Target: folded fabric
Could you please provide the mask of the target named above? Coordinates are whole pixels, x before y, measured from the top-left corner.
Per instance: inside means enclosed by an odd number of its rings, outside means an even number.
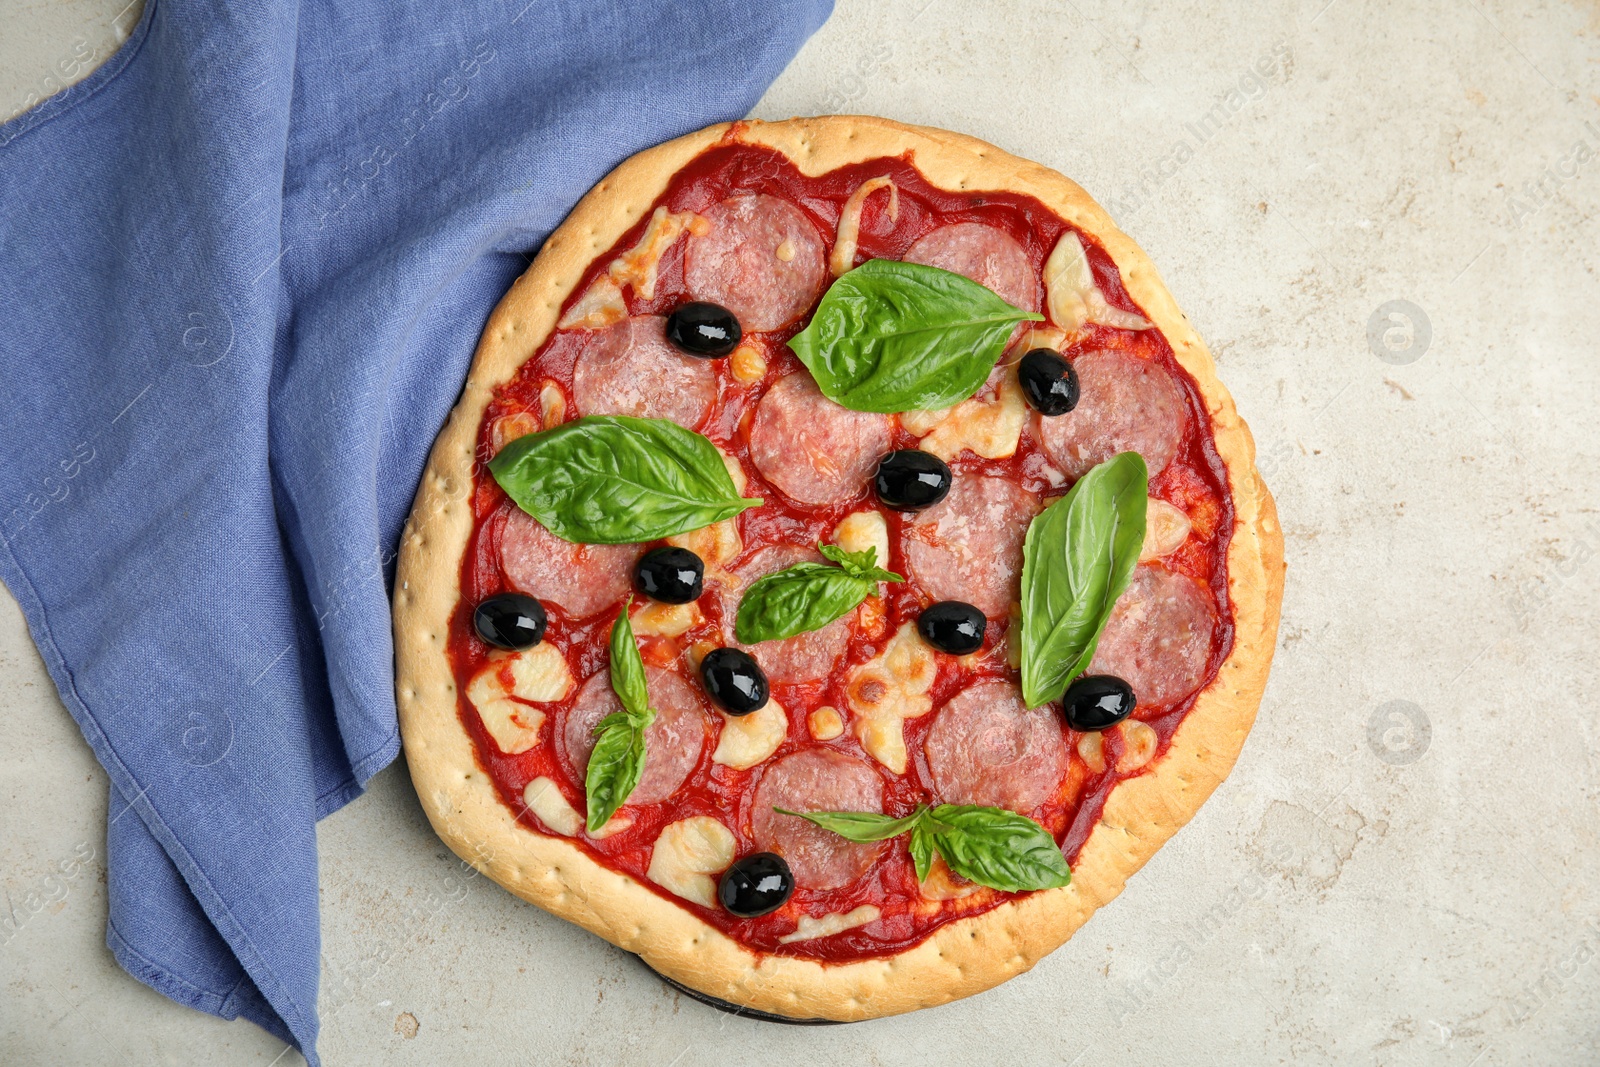
[[[122,50],[86,80],[0,128],[0,368],[0,577],[19,601],[61,696],[111,778],[109,946],[126,970],[177,1001],[228,1018],[244,1015],[316,1058],[319,947],[315,820],[346,803],[398,753],[387,586],[398,536],[430,446],[456,396],[487,313],[578,198],[619,160],[652,143],[745,112],[829,11],[825,0],[789,5],[713,0],[669,4],[470,0],[445,6],[387,2],[226,4],[216,0],[152,0]]]

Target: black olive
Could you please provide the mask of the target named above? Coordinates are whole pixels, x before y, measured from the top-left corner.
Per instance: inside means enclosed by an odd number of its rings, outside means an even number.
[[[709,652],[702,661],[700,671],[704,689],[713,700],[731,715],[740,716],[759,710],[767,704],[770,694],[768,679],[759,664],[748,654],[737,649],[722,647]]]
[[[690,302],[678,306],[667,318],[665,333],[669,341],[690,355],[706,358],[726,357],[740,343],[742,331],[736,316],[726,308],[710,302]]]
[[[547,625],[546,611],[536,598],[517,593],[503,593],[486,599],[478,604],[473,613],[474,628],[480,638],[487,643],[501,648],[519,650],[533,647],[541,641]]]
[[[1136,697],[1130,685],[1120,678],[1108,675],[1086,676],[1079,678],[1069,686],[1063,699],[1063,709],[1068,727],[1081,732],[1103,731],[1126,719],[1136,707]]]
[[[703,590],[704,565],[700,557],[688,549],[672,546],[663,546],[645,553],[635,568],[635,585],[639,592],[657,601],[674,604],[688,603],[699,598]]]
[[[952,484],[952,475],[949,466],[933,454],[913,449],[890,452],[880,460],[874,480],[876,493],[883,504],[897,510],[916,510],[936,504],[946,496]]]
[[[723,875],[718,886],[718,898],[724,909],[736,917],[753,918],[771,913],[786,903],[794,890],[794,880],[789,866],[781,856],[763,851],[740,858]]]
[[[920,613],[917,620],[918,631],[927,643],[938,650],[956,655],[964,655],[977,651],[983,644],[987,622],[983,612],[971,604],[953,600],[934,603]]]
[[[1079,379],[1075,368],[1056,351],[1046,348],[1030,350],[1022,359],[1018,367],[1019,380],[1028,403],[1045,416],[1057,416],[1072,411],[1078,402],[1080,393]]]

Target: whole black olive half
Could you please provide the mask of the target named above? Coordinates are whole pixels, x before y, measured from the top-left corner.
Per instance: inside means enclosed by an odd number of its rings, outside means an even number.
[[[769,852],[746,855],[736,861],[723,875],[718,886],[718,899],[726,911],[739,918],[752,918],[771,913],[783,905],[790,897],[794,888],[794,879],[789,867],[782,857]]]
[[[1126,719],[1136,707],[1136,697],[1130,685],[1122,679],[1111,675],[1085,675],[1074,681],[1068,688],[1063,699],[1063,710],[1068,727],[1081,732],[1103,731]]]
[[[698,599],[703,591],[704,564],[700,557],[689,549],[673,546],[664,546],[649,551],[642,556],[635,568],[635,585],[639,592],[655,600],[672,604],[685,604]]]
[[[700,672],[704,689],[716,704],[732,715],[739,716],[754,712],[766,705],[770,696],[770,686],[764,671],[750,655],[738,649],[723,647],[709,652],[701,662]]]
[[[890,452],[881,459],[874,478],[874,485],[878,498],[885,506],[898,510],[917,510],[936,504],[948,494],[952,483],[951,469],[941,459],[929,453],[913,449]]]
[[[485,599],[476,606],[473,613],[474,628],[479,637],[488,644],[504,649],[521,650],[535,646],[541,641],[547,625],[546,611],[537,599],[520,593],[503,593]]]
[[[717,358],[729,355],[742,339],[742,330],[737,318],[731,311],[717,304],[706,302],[691,302],[680,305],[668,316],[665,329],[666,338],[678,348],[691,355],[704,358]]]
[[[1057,416],[1072,411],[1079,400],[1080,390],[1079,378],[1073,365],[1053,349],[1039,348],[1026,353],[1018,367],[1019,380],[1028,403],[1044,416]]]
[[[920,613],[917,620],[918,631],[927,643],[938,650],[957,655],[964,655],[977,651],[983,644],[987,621],[983,612],[973,605],[953,600],[934,603]]]

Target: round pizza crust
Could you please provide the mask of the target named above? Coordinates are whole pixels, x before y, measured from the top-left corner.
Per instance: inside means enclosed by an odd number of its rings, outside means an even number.
[[[1284,570],[1282,540],[1274,504],[1254,465],[1254,444],[1204,345],[1165,288],[1149,260],[1082,188],[1055,172],[968,136],[869,117],[841,116],[715,125],[638,154],[622,164],[584,197],[490,316],[458,405],[433,448],[401,546],[394,597],[397,697],[406,756],[418,795],[437,833],[456,852],[510,891],[638,956],[659,973],[723,1001],[796,1019],[862,1020],[933,1006],[986,990],[1027,969],[1064,942],[1189,819],[1231,770],[1254,719],[1275,645]],[[458,715],[457,688],[446,653],[451,614],[458,603],[460,566],[472,526],[473,461],[480,421],[496,387],[508,381],[545,341],[586,268],[649,211],[677,171],[706,149],[735,141],[781,150],[808,177],[862,161],[907,153],[928,182],[949,190],[1014,191],[1036,197],[1071,225],[1094,236],[1116,264],[1129,294],[1163,334],[1204,398],[1217,450],[1225,464],[1236,518],[1226,563],[1235,630],[1232,651],[1150,770],[1116,785],[1076,861],[1071,885],[1010,901],[980,915],[948,922],[921,943],[895,955],[837,964],[755,953],[634,879],[600,865],[569,840],[533,833],[515,820],[478,762]]]

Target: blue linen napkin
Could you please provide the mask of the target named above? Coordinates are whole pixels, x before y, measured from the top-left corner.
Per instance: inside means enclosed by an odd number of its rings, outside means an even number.
[[[742,116],[828,13],[828,0],[781,6],[750,0],[602,4],[586,0],[464,0],[458,3],[153,0],[122,50],[86,80],[0,128],[0,577],[19,601],[61,696],[111,778],[108,945],[127,971],[177,1001],[229,1019],[242,1015],[297,1046],[314,1065],[319,948],[315,820],[350,801],[398,752],[387,588],[396,544],[429,448],[457,394],[485,317],[552,228],[606,171],[636,150],[718,120]]]

